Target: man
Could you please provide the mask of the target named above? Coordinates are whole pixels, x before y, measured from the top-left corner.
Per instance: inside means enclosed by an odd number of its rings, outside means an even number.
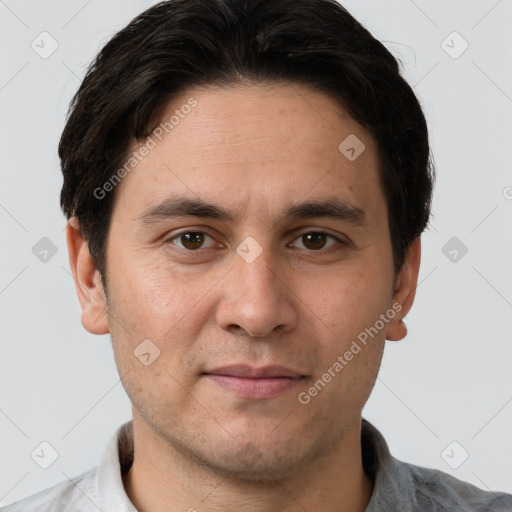
[[[425,118],[411,89],[401,77],[393,56],[336,2],[328,0],[170,0],[149,9],[116,35],[101,51],[76,94],[59,147],[64,179],[60,203],[68,219],[67,236],[71,267],[82,309],[82,323],[91,334],[111,334],[116,363],[125,389],[133,405],[133,421],[120,426],[97,468],[10,506],[5,511],[163,511],[176,510],[347,511],[503,511],[512,509],[512,495],[486,492],[438,471],[415,466],[393,459],[379,430],[360,417],[378,373],[385,340],[400,340],[407,334],[403,319],[413,304],[420,262],[420,236],[429,219],[433,177]]]

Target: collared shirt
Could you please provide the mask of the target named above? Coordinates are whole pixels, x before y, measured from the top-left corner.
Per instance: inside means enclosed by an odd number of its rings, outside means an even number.
[[[385,440],[379,431],[367,421],[362,419],[362,446],[364,470],[374,483],[374,489],[366,512],[474,512],[512,512],[512,494],[487,492],[438,470],[420,467],[397,460],[391,455]],[[99,465],[70,481],[63,482],[1,509],[1,512],[99,512],[138,512],[124,490],[122,476],[131,466],[134,452],[132,420],[119,427],[111,439]]]

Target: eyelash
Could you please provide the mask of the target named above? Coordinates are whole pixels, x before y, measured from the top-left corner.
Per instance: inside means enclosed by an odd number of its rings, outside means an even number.
[[[190,230],[177,233],[162,242],[165,244],[170,244],[175,246],[179,252],[186,253],[196,253],[201,251],[201,248],[193,250],[177,246],[172,242],[177,239],[186,234],[194,233],[195,234],[202,234],[214,240],[212,236],[205,232],[200,230]],[[349,244],[347,242],[332,234],[321,230],[311,230],[300,233],[293,241],[293,242],[308,234],[325,234],[327,239],[332,239],[336,241],[338,245],[345,246]],[[336,246],[336,243],[334,245],[326,248],[316,249],[318,250],[304,248],[306,249],[298,248],[307,252],[316,253],[324,252]]]

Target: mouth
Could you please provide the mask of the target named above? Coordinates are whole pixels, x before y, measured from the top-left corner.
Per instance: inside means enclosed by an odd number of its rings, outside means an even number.
[[[282,366],[270,366],[258,368],[245,365],[234,365],[215,369],[205,372],[201,375],[214,384],[231,391],[247,399],[268,399],[279,395],[300,385],[307,377],[307,376],[289,368]]]

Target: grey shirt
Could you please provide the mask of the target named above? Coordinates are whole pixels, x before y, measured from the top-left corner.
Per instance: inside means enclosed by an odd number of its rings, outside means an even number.
[[[377,429],[367,421],[362,419],[362,440],[363,462],[365,471],[374,483],[374,490],[366,512],[430,512],[439,511],[462,512],[482,511],[495,512],[512,512],[512,495],[498,492],[487,492],[438,470],[425,468],[402,462],[391,456],[386,441]],[[63,482],[1,509],[1,512],[99,512],[137,512],[127,495],[124,489],[121,475],[129,469],[133,460],[133,423],[129,421],[120,426],[112,437],[98,465],[70,481]]]

